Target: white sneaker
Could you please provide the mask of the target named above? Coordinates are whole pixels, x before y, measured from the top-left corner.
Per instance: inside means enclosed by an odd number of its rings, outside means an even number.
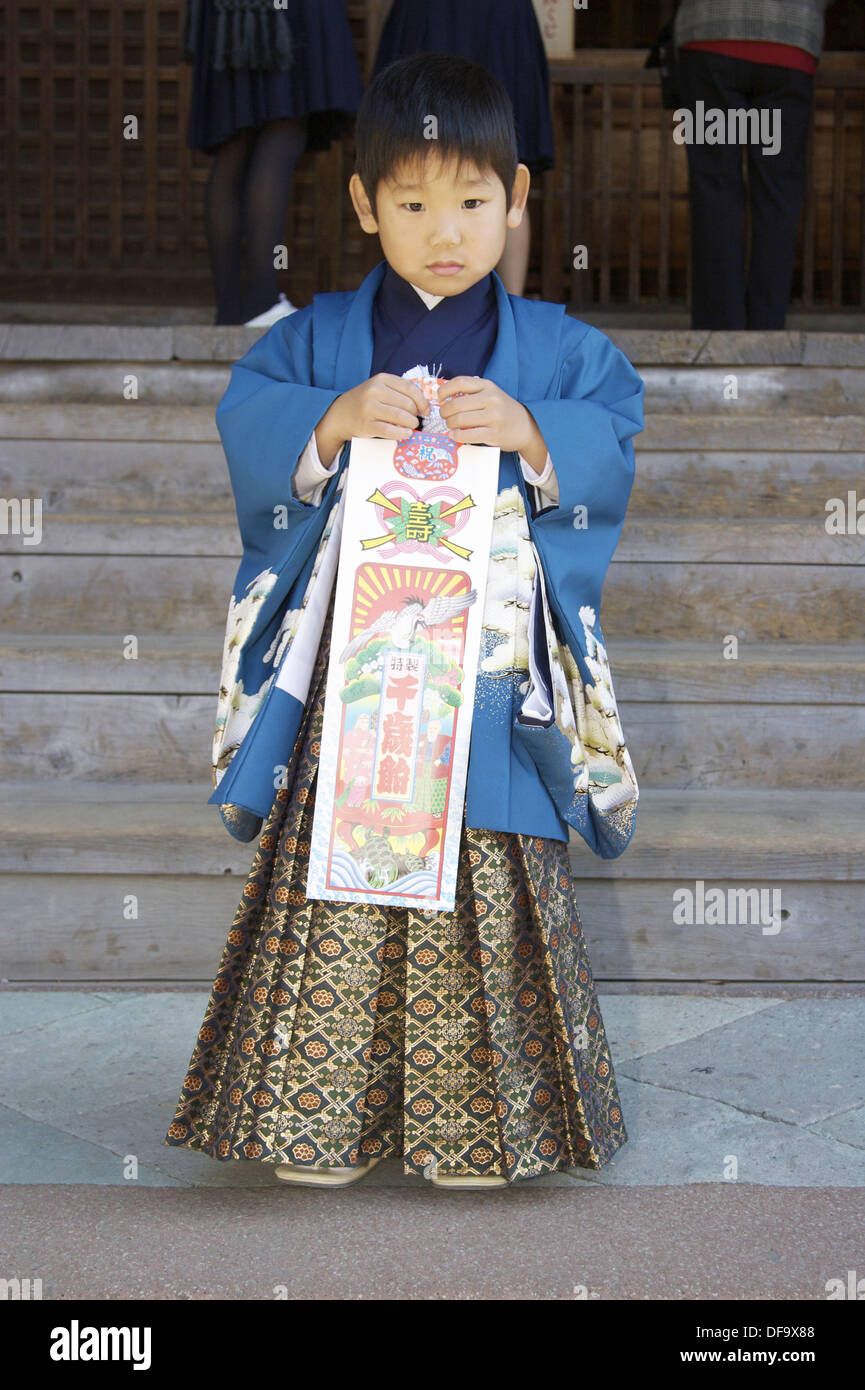
[[[284,293],[280,292],[278,300],[271,308],[247,321],[244,326],[257,327],[263,327],[270,326],[281,318],[297,312],[297,306],[294,306]]]

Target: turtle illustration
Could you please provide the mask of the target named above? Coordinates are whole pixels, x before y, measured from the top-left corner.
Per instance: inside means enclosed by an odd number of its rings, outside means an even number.
[[[407,873],[423,869],[424,861],[421,856],[397,852],[391,843],[387,832],[369,831],[363,846],[349,852],[370,885],[375,888],[385,887]]]

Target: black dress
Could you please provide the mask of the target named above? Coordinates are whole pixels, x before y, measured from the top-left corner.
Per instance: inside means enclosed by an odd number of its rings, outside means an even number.
[[[514,111],[519,158],[535,174],[554,166],[554,141],[550,107],[549,68],[532,0],[440,0],[432,5],[420,0],[395,0],[382,32],[373,75],[392,62],[415,53],[432,51],[452,53],[480,63],[501,80],[510,95]]]
[[[217,13],[211,0],[187,0],[187,32],[194,59],[187,145],[210,153],[242,128],[258,128],[273,120],[308,116],[307,150],[323,149],[342,134],[359,105],[362,94],[362,80],[343,0],[290,0],[286,8],[275,11],[275,21],[289,28],[292,62],[288,70],[257,68],[212,68],[201,56],[209,52]]]

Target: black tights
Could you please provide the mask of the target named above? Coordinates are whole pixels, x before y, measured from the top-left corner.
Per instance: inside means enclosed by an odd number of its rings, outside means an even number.
[[[216,324],[239,324],[270,308],[278,299],[277,272],[274,263],[274,246],[282,245],[294,166],[306,143],[306,119],[279,119],[257,129],[243,129],[216,149],[206,189],[205,206],[206,234],[217,307]],[[246,276],[245,295],[242,277],[244,254]]]

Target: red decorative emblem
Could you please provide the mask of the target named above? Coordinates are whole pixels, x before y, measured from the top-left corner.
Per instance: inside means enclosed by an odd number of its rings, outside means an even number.
[[[456,471],[458,464],[458,444],[446,434],[416,431],[407,439],[396,444],[393,460],[394,466],[403,477],[439,481],[449,478]]]

